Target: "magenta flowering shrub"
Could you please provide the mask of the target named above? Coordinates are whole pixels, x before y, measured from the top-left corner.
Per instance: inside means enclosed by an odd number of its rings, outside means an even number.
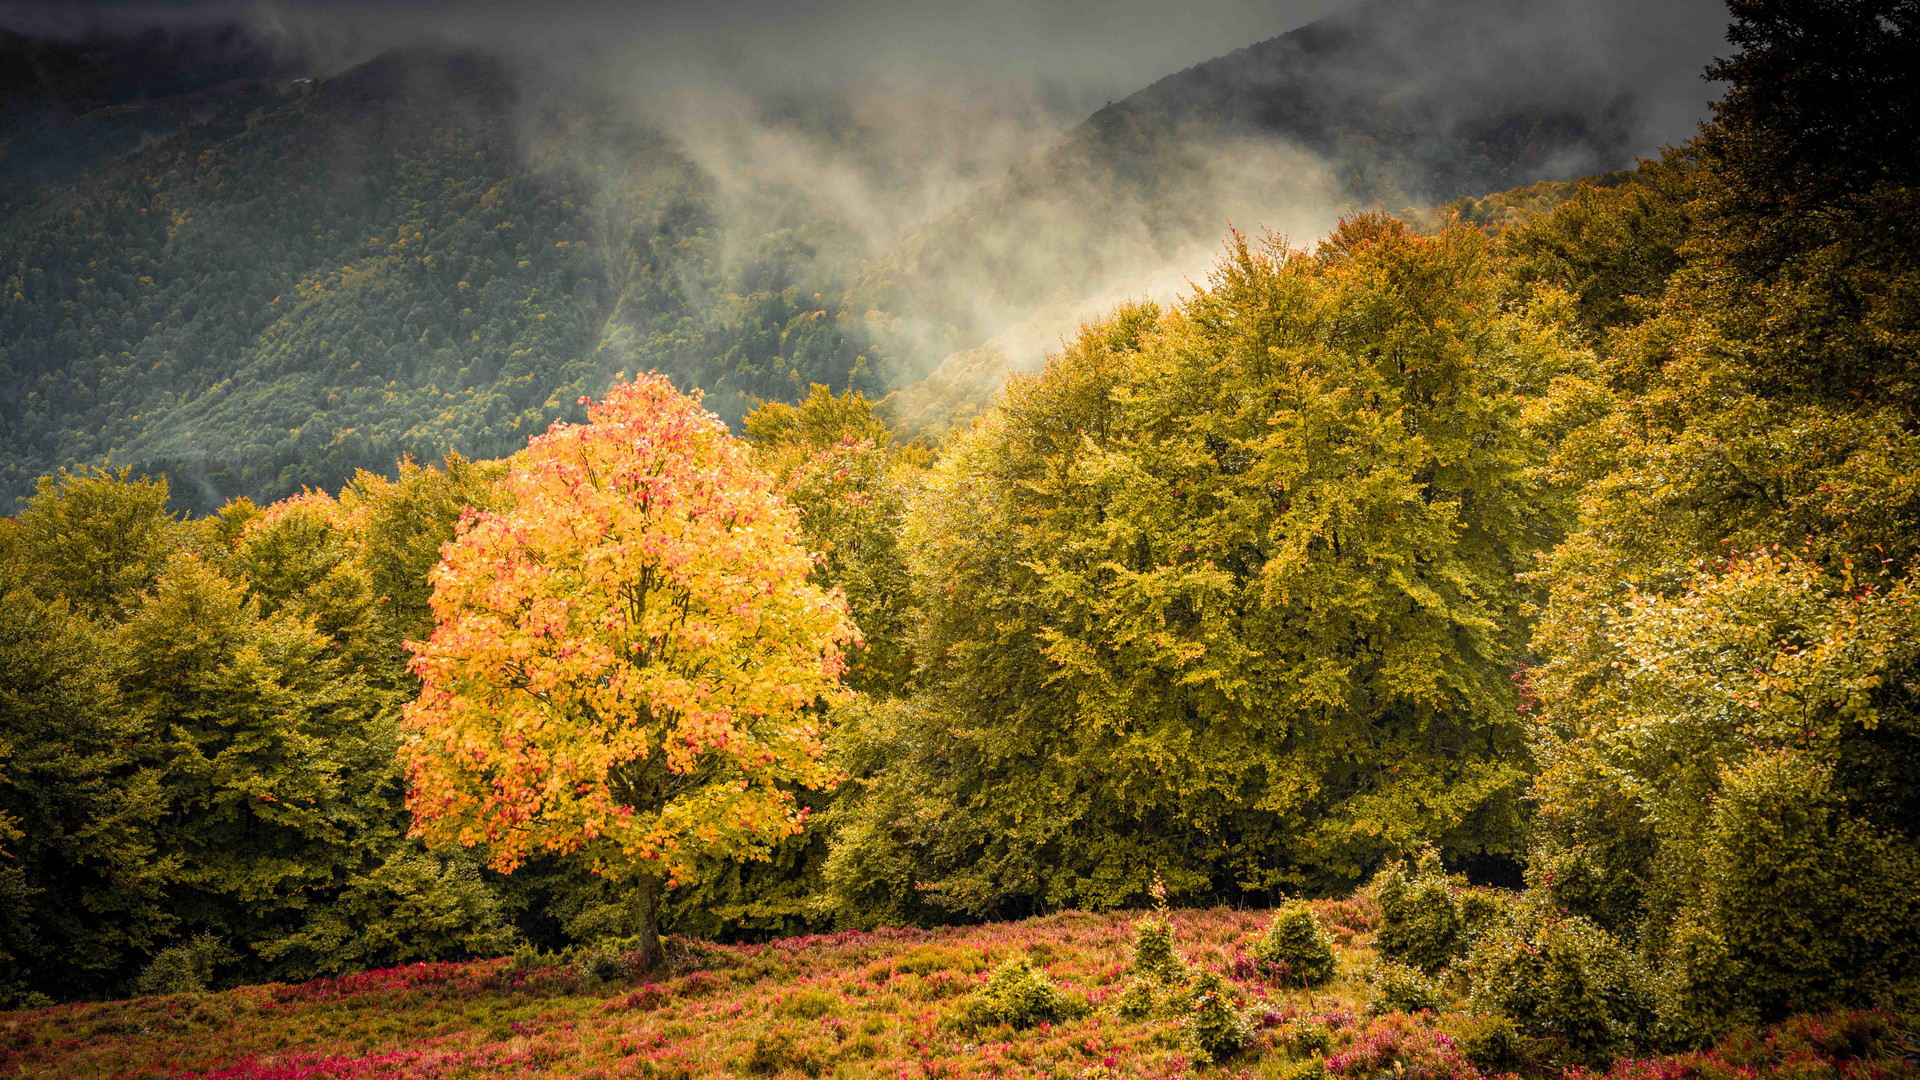
[[[1476,1080],[1481,1075],[1461,1054],[1451,1036],[1419,1019],[1402,1014],[1391,1014],[1372,1022],[1345,1048],[1327,1058],[1326,1067],[1331,1075],[1349,1080],[1364,1080],[1390,1075],[1399,1080]]]

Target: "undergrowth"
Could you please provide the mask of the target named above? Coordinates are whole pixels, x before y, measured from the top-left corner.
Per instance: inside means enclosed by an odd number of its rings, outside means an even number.
[[[184,991],[117,1002],[71,1004],[0,1014],[0,1074],[38,1077],[201,1078],[208,1080],[416,1080],[507,1075],[675,1080],[718,1076],[903,1080],[1020,1076],[1113,1080],[1213,1077],[1254,1080],[1468,1080],[1505,1074],[1589,1080],[1891,1080],[1919,1076],[1912,1025],[1888,1013],[1846,1013],[1799,1017],[1774,1027],[1738,1032],[1709,1051],[1625,1060],[1594,1070],[1501,1019],[1474,1015],[1441,975],[1426,979],[1443,1000],[1410,1014],[1383,1003],[1374,940],[1379,911],[1365,898],[1309,904],[1318,933],[1292,908],[1281,938],[1327,945],[1333,970],[1316,986],[1249,960],[1273,923],[1270,913],[1225,910],[1158,912],[1142,938],[1129,915],[1067,912],[1017,923],[803,937],[744,947],[671,941],[667,969],[640,975],[616,944],[567,956],[520,955],[470,963],[419,964],[300,984],[251,986],[219,993]],[[1149,969],[1136,966],[1135,948],[1144,944]],[[1129,992],[1146,1004],[1123,1009]]]

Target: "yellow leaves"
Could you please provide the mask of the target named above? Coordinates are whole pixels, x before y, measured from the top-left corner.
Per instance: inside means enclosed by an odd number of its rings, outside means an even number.
[[[842,601],[807,582],[813,561],[790,538],[796,532],[790,512],[717,419],[656,375],[618,384],[589,409],[588,425],[556,425],[515,457],[506,479],[513,510],[471,517],[434,574],[435,633],[414,658],[424,689],[405,717],[412,731],[452,733],[487,750],[477,757],[446,753],[434,737],[410,743],[410,772],[420,796],[415,805],[429,836],[479,835],[502,867],[554,844],[569,851],[605,838],[681,876],[702,851],[754,855],[793,830],[777,781],[816,786],[831,780],[812,726],[760,721],[790,716],[837,692],[841,645],[856,636]],[[707,762],[746,777],[738,786],[705,780],[667,800],[668,776],[701,776]]]

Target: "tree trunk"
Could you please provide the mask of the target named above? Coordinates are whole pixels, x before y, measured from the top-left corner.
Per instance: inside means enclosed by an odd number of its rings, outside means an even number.
[[[654,875],[642,873],[639,877],[631,896],[635,914],[636,937],[638,946],[640,966],[643,971],[652,972],[664,966],[665,959],[658,932],[659,916],[660,882]]]

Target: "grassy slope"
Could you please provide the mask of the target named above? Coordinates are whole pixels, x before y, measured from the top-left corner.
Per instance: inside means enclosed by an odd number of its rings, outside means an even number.
[[[511,959],[417,965],[294,986],[272,985],[0,1014],[0,1073],[28,1076],[143,1077],[207,1076],[251,1080],[333,1077],[455,1077],[537,1073],[552,1076],[673,1078],[762,1075],[902,1078],[1062,1074],[1092,1080],[1138,1077],[1300,1075],[1286,1035],[1294,1017],[1315,1017],[1335,1033],[1327,1065],[1341,1079],[1471,1080],[1479,1074],[1453,1049],[1458,1013],[1367,1016],[1364,972],[1373,959],[1367,905],[1340,900],[1317,905],[1340,945],[1341,975],[1315,995],[1242,983],[1261,1034],[1248,1054],[1220,1065],[1197,1067],[1187,1056],[1178,1025],[1158,1020],[1126,1021],[1101,1008],[1079,1021],[1024,1030],[968,1027],[961,1019],[967,996],[1000,960],[1025,952],[1060,984],[1100,1005],[1116,997],[1126,979],[1132,918],[1068,912],[1022,922],[935,930],[840,934],[729,948],[675,941],[673,972],[660,982],[597,979],[570,965],[516,967]],[[1616,1080],[1758,1080],[1774,1076],[1856,1080],[1917,1076],[1911,1037],[1888,1044],[1886,1019],[1851,1015],[1796,1020],[1705,1054],[1616,1066]],[[1226,969],[1265,921],[1265,913],[1218,909],[1174,913],[1178,941],[1189,962]]]

